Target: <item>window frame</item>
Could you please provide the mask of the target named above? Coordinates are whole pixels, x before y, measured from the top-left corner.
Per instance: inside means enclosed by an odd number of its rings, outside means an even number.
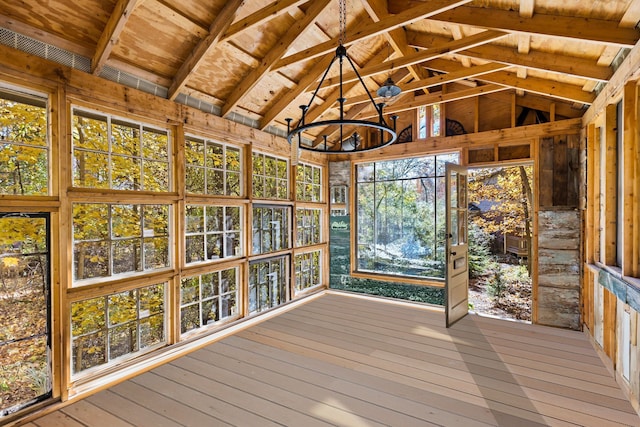
[[[252,232],[251,255],[262,255],[292,249],[292,231],[291,207],[290,205],[252,204],[252,219],[251,226]],[[259,220],[261,228],[257,229],[256,226],[257,216],[255,211],[259,209],[262,210],[267,209],[271,210],[271,218],[273,218],[275,211],[280,211],[283,213],[282,217],[285,223],[281,225],[279,230],[281,238],[278,246],[274,248],[274,241],[272,233],[274,232],[272,227],[264,228],[265,216],[263,212]],[[270,239],[271,244],[270,248],[265,249],[265,236],[269,232],[272,236]],[[260,244],[259,249],[256,251],[256,239]],[[272,224],[276,222],[272,220],[268,223]],[[282,233],[283,228],[285,232]]]
[[[252,182],[252,186],[251,194],[253,198],[264,200],[274,200],[287,201],[291,200],[290,191],[290,176],[291,164],[288,158],[268,154],[255,150],[251,152],[252,163],[251,178]],[[266,194],[267,190],[267,179],[273,179],[274,181],[276,195],[273,198]],[[267,159],[273,159],[275,162],[275,175],[267,175],[266,168]],[[262,168],[262,172],[256,172],[256,157],[261,157]],[[286,166],[284,174],[280,174],[278,168],[278,164],[283,162]],[[259,188],[263,189],[260,194],[257,193]],[[280,186],[284,182],[284,188]]]
[[[264,312],[282,305],[290,300],[290,279],[291,275],[290,270],[290,254],[283,254],[277,256],[258,259],[248,262],[247,299],[247,317],[249,317]],[[272,268],[275,262],[279,262],[279,270],[284,273],[277,278],[284,278],[284,282],[278,282],[278,296],[276,305],[272,301],[269,305],[263,306],[260,303],[259,293],[261,285],[266,286],[270,301],[271,300],[273,288],[273,284],[266,283],[266,276],[272,275],[277,272]],[[254,266],[267,263],[268,273],[265,273],[265,280],[258,283],[253,283],[251,279],[257,276],[259,280],[261,274],[257,267],[254,271]],[[252,311],[252,296],[256,308]],[[255,289],[255,296],[252,294]]]
[[[185,137],[185,192],[189,195],[201,195],[221,197],[231,197],[240,198],[244,197],[245,164],[244,159],[244,148],[240,145],[217,141],[217,140],[189,134],[188,133]],[[203,182],[204,192],[189,191],[189,170],[191,169],[203,170]],[[187,149],[189,142],[195,142],[203,144],[203,150],[202,157],[205,164],[198,164],[194,162],[189,162],[187,154]],[[209,153],[208,146],[215,145],[222,147],[222,158],[221,167],[217,167],[209,166]],[[222,174],[222,181],[223,189],[222,193],[209,192],[209,172],[218,172]],[[239,165],[238,170],[229,169],[228,165],[229,161],[228,154],[230,150],[237,150]],[[238,189],[238,194],[230,194],[229,187],[229,177],[232,175],[238,175],[237,185]]]
[[[71,142],[71,186],[75,189],[105,190],[139,192],[168,193],[173,190],[175,180],[173,162],[173,135],[171,129],[128,118],[124,118],[113,114],[76,105],[72,105],[70,110]],[[106,157],[108,163],[106,172],[107,177],[105,186],[92,186],[82,185],[76,182],[76,162],[77,164],[76,152],[89,153]],[[106,125],[106,150],[94,149],[77,146],[75,142],[75,116],[83,117],[88,119],[104,121]],[[139,161],[138,165],[140,182],[137,188],[115,188],[114,183],[114,158],[119,158]],[[116,140],[113,134],[113,124],[129,127],[138,131],[138,154],[129,154],[113,150],[117,146]],[[166,160],[145,156],[144,137],[146,132],[165,134],[167,139],[166,152]],[[153,172],[145,176],[145,165],[152,162],[166,164],[167,181],[166,187],[159,190],[146,188],[146,177],[153,177]]]
[[[191,266],[203,263],[225,261],[240,258],[245,255],[243,226],[244,224],[244,206],[214,203],[185,203],[184,221],[183,260],[185,266]],[[203,240],[202,253],[202,259],[193,261],[188,261],[189,248],[189,237],[202,236]],[[189,224],[188,209],[191,207],[200,207],[203,211],[203,215],[201,223],[202,228],[201,231],[188,231]],[[209,208],[215,208],[222,209],[223,226],[223,230],[207,230],[209,216],[207,212]],[[208,250],[209,236],[221,236],[222,242],[221,249],[223,254],[215,258],[208,258]],[[227,218],[231,216],[227,214],[227,209],[238,209],[238,229],[227,229]],[[234,248],[231,254],[226,255],[227,249],[227,238],[237,234],[238,246]]]
[[[180,340],[215,329],[229,322],[236,320],[241,317],[242,312],[241,308],[242,304],[241,295],[241,269],[240,265],[235,265],[224,268],[212,270],[189,275],[187,274],[180,278],[180,292],[178,304],[179,308],[180,328]],[[198,305],[198,315],[199,325],[185,331],[183,331],[183,309]],[[192,280],[198,278],[198,294],[194,300],[183,303],[183,284],[188,280]],[[212,295],[203,297],[203,277],[209,275],[217,275],[217,291]],[[210,301],[217,301],[216,312],[218,319],[205,324],[203,318],[203,305]],[[223,293],[223,273],[231,270],[235,271],[234,275],[235,277],[234,289],[229,285],[228,290]],[[228,316],[221,317],[223,298],[229,296],[234,302],[233,308]]]

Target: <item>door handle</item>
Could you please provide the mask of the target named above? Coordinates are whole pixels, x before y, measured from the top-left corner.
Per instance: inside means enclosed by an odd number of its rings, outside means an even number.
[[[451,256],[455,256],[458,254],[454,251],[453,251],[451,252],[450,253]]]

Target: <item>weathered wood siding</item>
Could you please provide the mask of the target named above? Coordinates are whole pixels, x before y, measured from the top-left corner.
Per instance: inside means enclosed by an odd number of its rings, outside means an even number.
[[[580,329],[580,211],[573,210],[563,210],[561,211],[540,211],[538,217],[538,282],[537,303],[538,323],[542,324],[576,329]]]
[[[539,147],[539,173],[538,194],[539,200],[537,246],[538,259],[537,276],[537,323],[580,330],[581,324],[581,242],[581,214],[579,209],[580,149],[578,134],[540,138]]]

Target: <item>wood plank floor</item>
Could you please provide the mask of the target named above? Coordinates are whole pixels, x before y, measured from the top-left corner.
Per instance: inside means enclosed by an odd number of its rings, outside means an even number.
[[[391,303],[378,299],[331,293],[327,293],[287,312],[32,422],[30,427],[69,426],[275,426],[436,426],[640,426],[640,419],[622,393],[583,333],[479,317],[470,315],[449,329],[444,328],[444,313],[423,306]]]

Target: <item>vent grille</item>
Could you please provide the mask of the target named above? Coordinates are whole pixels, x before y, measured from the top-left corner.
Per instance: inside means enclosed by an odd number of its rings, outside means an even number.
[[[0,44],[79,70],[87,73],[91,73],[91,59],[15,32],[0,26]],[[168,98],[168,88],[156,84],[107,65],[102,70],[99,77],[164,98]],[[217,116],[222,116],[220,107],[199,99],[180,93],[176,98],[176,102],[186,105]],[[233,112],[228,115],[227,119],[255,128],[259,127],[259,121]],[[286,132],[273,126],[268,126],[267,132],[280,136],[286,137]]]

